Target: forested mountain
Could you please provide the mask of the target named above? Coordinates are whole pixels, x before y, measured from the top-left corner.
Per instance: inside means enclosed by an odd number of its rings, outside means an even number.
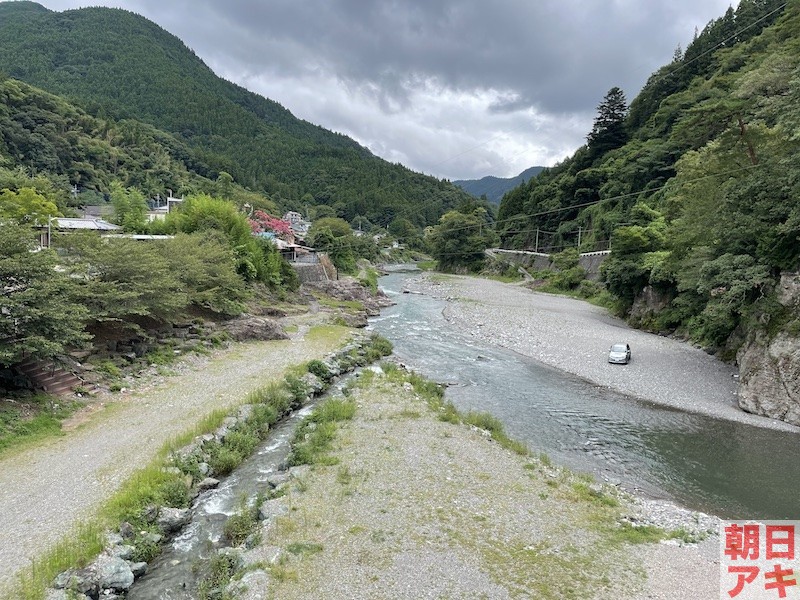
[[[222,171],[231,174],[236,183],[268,196],[282,208],[299,209],[321,204],[333,207],[338,215],[350,221],[359,216],[386,227],[400,213],[419,227],[435,223],[442,213],[468,197],[452,184],[416,173],[376,157],[353,140],[296,118],[280,105],[219,78],[177,38],[141,16],[121,9],[97,8],[52,12],[33,2],[0,2],[0,69],[7,75],[65,97],[99,120],[137,120],[169,133],[199,174],[214,181]],[[78,186],[101,189],[105,183],[83,171],[61,172]],[[168,187],[183,194],[181,187],[153,179],[139,183],[146,194],[163,193]],[[34,168],[50,168],[38,163]]]
[[[506,192],[519,186],[525,183],[540,173],[545,167],[535,166],[527,169],[515,177],[509,178],[502,178],[491,176],[487,176],[477,180],[457,180],[452,182],[468,193],[478,198],[485,196],[488,201],[493,204],[499,204],[503,196]]]
[[[77,201],[70,196],[73,181],[107,193],[114,181],[122,182],[127,186],[162,193],[166,190],[190,189],[206,193],[218,193],[217,183],[204,176],[211,174],[210,169],[195,159],[191,150],[172,136],[143,123],[131,120],[116,121],[106,118],[95,118],[61,98],[11,78],[0,79],[0,188],[16,189],[27,186],[35,187],[57,204],[61,213]],[[255,197],[239,188],[228,191],[232,199],[255,202]],[[37,174],[33,181],[28,180],[30,173]],[[91,193],[84,193],[82,197],[92,199]],[[103,197],[98,194],[93,199],[102,201]]]
[[[598,114],[586,145],[565,161],[505,195],[499,210],[498,227],[505,248],[529,248],[537,234],[554,252],[576,243],[580,227],[582,251],[612,248],[611,258],[604,265],[605,284],[628,311],[635,303],[639,324],[659,330],[683,330],[705,347],[735,350],[749,332],[765,328],[771,332],[798,327],[800,314],[776,302],[776,284],[782,271],[799,269],[800,260],[800,3],[772,0],[744,0],[708,25],[683,53],[677,52],[672,62],[655,73],[628,107],[623,91],[613,87],[598,108]],[[642,313],[644,297],[652,300]]]

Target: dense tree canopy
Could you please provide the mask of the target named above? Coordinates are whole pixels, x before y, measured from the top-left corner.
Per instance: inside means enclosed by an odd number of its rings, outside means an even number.
[[[323,206],[348,222],[360,215],[385,229],[400,213],[407,216],[419,232],[468,195],[448,182],[425,176],[378,158],[351,139],[294,117],[281,105],[219,78],[177,38],[139,15],[119,9],[97,8],[52,12],[27,2],[0,3],[0,68],[13,78],[0,83],[0,156],[7,154],[26,167],[67,175],[73,184],[107,193],[112,179],[119,179],[125,188],[136,187],[148,198],[171,191],[182,194],[205,193],[274,213]],[[48,95],[29,98],[17,79],[69,98],[84,109],[63,107],[64,101]],[[246,189],[269,201],[271,206],[246,196]],[[91,130],[100,132],[99,139],[84,139]]]
[[[48,358],[62,353],[66,348],[79,345],[90,337],[84,332],[84,323],[90,313],[80,300],[81,294],[76,281],[61,270],[56,269],[57,259],[55,252],[48,250],[36,251],[36,237],[32,229],[22,226],[0,223],[0,285],[2,289],[0,296],[0,365],[11,365],[27,357]]]
[[[647,325],[659,329],[681,329],[708,347],[721,347],[738,328],[755,326],[780,317],[771,296],[780,271],[800,268],[800,149],[796,131],[800,130],[800,48],[800,6],[767,0],[744,0],[700,32],[688,49],[652,76],[625,114],[623,93],[614,87],[601,105],[587,144],[573,156],[505,195],[498,214],[498,228],[504,247],[532,249],[537,239],[541,250],[556,252],[577,242],[576,232],[581,231],[581,251],[612,249],[611,256],[602,267],[605,283],[626,310],[648,285],[666,299],[666,306]]]

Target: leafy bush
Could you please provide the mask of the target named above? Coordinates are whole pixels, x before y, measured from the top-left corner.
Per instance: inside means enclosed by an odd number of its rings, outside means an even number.
[[[243,456],[234,450],[223,446],[216,446],[216,449],[211,454],[209,461],[209,465],[212,469],[214,473],[221,475],[226,475],[232,472],[243,460]]]
[[[223,446],[229,450],[237,454],[242,457],[246,457],[252,454],[260,440],[258,436],[247,428],[243,428],[229,432],[225,437]]]
[[[311,390],[310,390],[309,386],[298,377],[294,375],[287,375],[285,378],[287,389],[291,396],[292,402],[295,406],[301,404],[308,396]]]
[[[185,508],[189,506],[191,500],[188,487],[185,481],[181,478],[175,478],[162,483],[159,489],[158,494],[161,504],[168,507],[179,508]]]
[[[240,545],[252,534],[257,530],[258,524],[257,513],[254,507],[243,506],[237,513],[229,517],[226,521],[223,528],[223,533],[225,537],[232,545],[236,546]]]
[[[307,371],[317,376],[321,381],[328,382],[332,379],[333,375],[328,368],[326,364],[321,361],[316,359],[311,361],[307,364]]]

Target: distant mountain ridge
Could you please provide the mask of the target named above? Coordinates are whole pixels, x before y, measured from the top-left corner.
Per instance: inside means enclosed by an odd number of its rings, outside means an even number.
[[[502,198],[507,191],[511,190],[537,176],[546,167],[535,166],[527,169],[515,177],[509,178],[502,178],[491,176],[487,176],[477,180],[458,180],[451,182],[468,193],[478,198],[485,195],[488,201],[493,204],[499,204]]]

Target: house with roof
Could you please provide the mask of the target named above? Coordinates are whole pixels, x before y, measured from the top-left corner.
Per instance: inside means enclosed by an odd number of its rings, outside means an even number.
[[[51,232],[54,230],[61,232],[90,231],[95,231],[101,234],[108,234],[122,231],[122,227],[108,222],[98,217],[85,217],[81,218],[65,217],[53,217],[49,219],[48,224],[39,228],[39,245],[43,248],[50,248]]]

